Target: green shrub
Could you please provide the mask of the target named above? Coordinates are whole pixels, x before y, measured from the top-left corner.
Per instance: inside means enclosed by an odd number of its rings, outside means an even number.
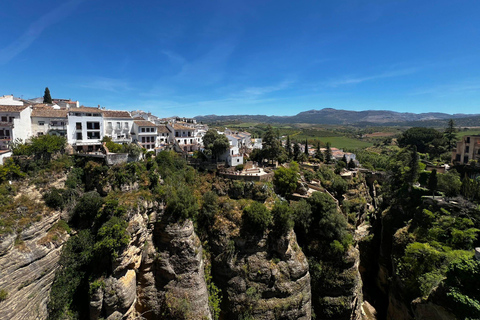
[[[7,299],[8,297],[8,291],[4,289],[0,289],[0,302],[1,302]]]
[[[272,216],[270,211],[266,208],[264,204],[255,201],[248,207],[244,208],[242,217],[244,230],[250,230],[250,229],[254,232],[261,232],[263,233],[272,222]]]
[[[294,225],[293,216],[293,209],[289,206],[287,202],[276,202],[272,210],[273,220],[273,230],[278,234],[282,235],[288,232],[292,229]]]
[[[64,202],[62,190],[53,187],[43,195],[43,198],[45,202],[45,204],[51,208],[56,209],[63,209],[64,205]]]

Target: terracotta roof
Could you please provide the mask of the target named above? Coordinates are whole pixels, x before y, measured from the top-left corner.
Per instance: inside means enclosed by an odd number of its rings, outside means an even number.
[[[63,110],[52,109],[44,108],[35,108],[32,112],[31,116],[34,117],[41,117],[60,118],[67,118],[67,110],[63,109]]]
[[[0,112],[20,112],[27,108],[28,106],[10,105],[0,105]]]
[[[89,107],[81,106],[79,107],[74,107],[69,109],[70,112],[76,112],[93,113],[102,113],[104,110],[96,108],[97,107]]]
[[[173,128],[176,130],[194,130],[194,128],[189,127],[177,124],[173,124]]]
[[[134,120],[134,123],[138,125],[138,126],[145,127],[155,127],[155,124],[149,121],[145,120]]]
[[[168,133],[171,131],[164,125],[157,125],[157,132],[160,133]]]
[[[128,111],[124,111],[108,110],[103,110],[102,112],[104,117],[109,118],[127,118],[132,119]]]

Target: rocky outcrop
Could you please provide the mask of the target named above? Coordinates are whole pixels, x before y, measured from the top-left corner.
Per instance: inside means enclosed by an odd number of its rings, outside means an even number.
[[[62,246],[69,236],[66,232],[61,230],[55,231],[50,230],[60,218],[60,213],[56,212],[34,223],[19,234],[4,235],[0,240],[0,290],[7,295],[6,299],[0,303],[0,319],[45,319],[47,315],[47,303],[51,286],[57,269]]]
[[[292,230],[288,235],[276,239],[270,242],[267,236],[261,238],[249,237],[248,240],[240,238],[236,239],[235,248],[231,248],[234,243],[230,243],[230,248],[224,248],[224,254],[217,256],[214,262],[214,271],[225,296],[227,305],[224,309],[225,319],[235,319],[241,316],[250,316],[255,319],[299,319],[306,320],[311,319],[311,299],[310,276],[307,259],[297,243],[295,234]]]

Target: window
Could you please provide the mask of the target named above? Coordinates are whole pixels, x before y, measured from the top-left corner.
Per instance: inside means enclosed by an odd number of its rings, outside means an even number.
[[[10,131],[11,130],[7,129],[5,131],[5,136],[10,137]]]
[[[465,149],[465,153],[469,153],[469,146],[466,146]]]
[[[237,159],[237,164],[239,161],[239,159]]]
[[[470,137],[467,137],[466,139],[466,143],[470,143]]]
[[[100,139],[100,132],[96,131],[91,131],[93,132],[87,132],[87,138],[90,139]]]
[[[175,137],[179,137],[179,132],[177,130],[175,133]]]
[[[122,123],[118,122],[116,124],[116,129],[119,130],[121,129],[121,124]]]
[[[107,130],[112,130],[112,122],[108,122],[107,125]]]
[[[81,113],[76,113],[73,115],[77,116],[81,116]]]
[[[1,119],[2,122],[7,122],[7,117],[6,116],[2,116]]]
[[[146,142],[145,137],[142,137],[142,143],[145,143]]]
[[[129,123],[127,122],[124,123],[124,128],[127,129],[129,128]]]
[[[14,121],[12,120],[16,117],[9,117],[9,121],[10,123]]]
[[[81,130],[82,128],[82,123],[81,122],[77,122],[76,124],[76,128],[77,130]]]
[[[43,136],[45,134],[43,132],[39,132],[38,135],[39,136]]]
[[[468,156],[464,156],[464,161],[462,162],[467,163],[468,163],[469,157]]]
[[[141,128],[141,132],[145,132],[145,128]]]
[[[43,121],[39,121],[38,124],[40,126],[44,126],[45,122]]]
[[[100,129],[100,123],[98,122],[87,122],[87,129],[90,130],[96,130]]]
[[[83,140],[82,133],[80,132],[81,133],[76,133],[76,139],[79,140]]]

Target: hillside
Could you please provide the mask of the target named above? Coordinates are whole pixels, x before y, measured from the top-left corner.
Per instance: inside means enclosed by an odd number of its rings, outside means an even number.
[[[333,125],[381,125],[410,126],[414,125],[431,126],[435,126],[441,124],[449,119],[455,119],[459,125],[475,126],[480,124],[480,115],[476,114],[463,114],[459,113],[455,114],[437,113],[404,113],[382,110],[375,110],[357,111],[341,110],[330,108],[326,108],[319,110],[313,110],[305,111],[293,116],[277,116],[255,115],[232,115],[222,116],[212,115],[200,116],[194,117],[199,121],[210,123],[229,122],[237,123],[244,122],[279,123],[303,123]]]

